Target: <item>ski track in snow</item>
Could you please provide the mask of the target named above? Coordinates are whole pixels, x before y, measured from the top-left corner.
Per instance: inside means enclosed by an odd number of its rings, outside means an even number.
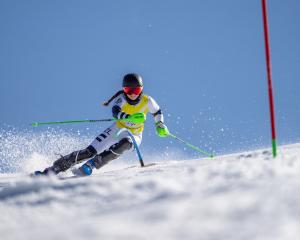
[[[216,240],[223,239],[296,240],[300,234],[300,198],[298,192],[300,188],[300,144],[280,146],[278,159],[273,160],[270,152],[261,150],[218,157],[214,160],[206,159],[175,161],[160,161],[154,166],[143,168],[129,164],[114,162],[98,171],[90,177],[60,180],[55,177],[32,179],[21,174],[0,174],[0,229],[1,239],[110,239],[195,239]],[[147,162],[151,162],[148,157]]]

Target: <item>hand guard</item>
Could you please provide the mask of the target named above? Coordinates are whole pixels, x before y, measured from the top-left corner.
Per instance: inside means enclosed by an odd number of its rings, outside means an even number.
[[[161,122],[157,122],[156,125],[156,132],[159,137],[166,137],[170,134],[168,129],[166,125],[163,122],[159,121]]]

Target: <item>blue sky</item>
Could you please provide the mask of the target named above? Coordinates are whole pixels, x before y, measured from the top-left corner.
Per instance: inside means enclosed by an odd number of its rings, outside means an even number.
[[[99,106],[105,100],[120,89],[122,76],[129,72],[138,72],[143,76],[146,92],[157,100],[166,115],[166,121],[171,131],[203,148],[212,148],[218,152],[230,152],[253,147],[270,145],[270,129],[261,8],[261,1],[240,0],[216,1],[209,0],[171,1],[147,0],[107,1],[80,1],[0,0],[0,103],[1,111],[0,126],[4,129],[7,125],[27,130],[29,122],[95,118],[106,118],[110,116],[110,109]],[[278,140],[279,144],[300,141],[300,83],[299,79],[300,53],[300,2],[296,0],[268,0],[272,61]],[[144,145],[163,148],[170,144],[169,140],[157,139],[150,119],[144,137]],[[97,135],[106,125],[90,125],[77,125],[70,128]],[[172,146],[181,147],[173,142]]]

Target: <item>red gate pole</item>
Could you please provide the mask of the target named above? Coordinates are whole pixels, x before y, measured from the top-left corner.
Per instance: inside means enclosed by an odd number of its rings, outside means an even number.
[[[271,64],[270,50],[269,35],[268,23],[267,10],[267,5],[266,0],[262,0],[263,21],[264,29],[265,47],[266,59],[267,75],[268,83],[269,101],[270,113],[271,125],[272,141],[273,157],[275,158],[277,154],[276,132],[275,123],[275,113],[273,95],[272,85]]]

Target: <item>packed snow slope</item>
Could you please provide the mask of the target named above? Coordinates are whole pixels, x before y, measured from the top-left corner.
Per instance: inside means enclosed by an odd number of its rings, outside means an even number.
[[[141,169],[136,162],[116,161],[102,168],[90,177],[80,178],[72,178],[70,173],[63,175],[64,180],[56,177],[32,179],[25,174],[29,167],[22,173],[0,173],[0,235],[2,240],[15,239],[28,239],[32,240],[49,239],[129,239],[176,239],[233,240],[237,239],[246,240],[292,240],[299,239],[300,233],[300,144],[280,146],[278,158],[274,160],[268,150],[262,150],[216,157],[215,159],[169,160],[160,161],[146,157],[145,162],[155,162],[156,165]],[[31,161],[38,157],[32,153]]]

